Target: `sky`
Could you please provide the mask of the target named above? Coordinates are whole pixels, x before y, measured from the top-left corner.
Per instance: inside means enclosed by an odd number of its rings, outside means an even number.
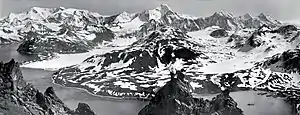
[[[181,14],[186,14],[199,17],[209,16],[218,11],[225,11],[230,12],[236,15],[242,15],[246,13],[249,13],[254,16],[258,15],[260,13],[265,13],[269,15],[275,19],[282,20],[300,20],[300,6],[299,8],[300,0],[0,0],[0,16],[2,17],[12,12],[15,13],[23,12],[34,6],[43,7],[57,7],[61,6],[71,8],[85,9],[105,15],[110,15],[119,13],[124,11],[131,12],[139,12],[143,11],[147,9],[152,9],[162,4],[167,4],[175,11]]]

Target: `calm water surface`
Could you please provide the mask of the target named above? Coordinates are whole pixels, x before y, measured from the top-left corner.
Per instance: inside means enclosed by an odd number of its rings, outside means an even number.
[[[95,112],[99,115],[137,115],[138,111],[145,106],[148,102],[132,100],[118,100],[109,98],[101,97],[94,96],[86,92],[86,91],[74,88],[69,88],[58,85],[52,83],[52,79],[51,79],[53,72],[49,71],[36,69],[22,68],[24,78],[27,82],[31,83],[37,88],[41,91],[44,92],[46,88],[50,86],[54,87],[55,91],[59,98],[63,100],[67,106],[73,109],[77,107],[78,102],[83,102],[88,103]],[[241,92],[234,92],[230,94],[238,104],[238,106],[243,110],[245,115],[291,115],[290,105],[285,102],[279,98],[275,98],[257,95],[258,91],[245,91]],[[0,46],[0,61],[7,61],[13,58],[18,61],[27,61],[35,58],[31,56],[20,55],[16,50],[19,44],[13,44],[15,45]],[[214,95],[197,95],[200,97],[211,99]],[[253,106],[249,106],[248,104],[253,104]]]
[[[46,88],[50,86],[54,87],[56,93],[59,98],[64,101],[65,104],[72,109],[76,109],[78,102],[83,102],[88,103],[93,110],[99,115],[137,115],[138,111],[144,107],[148,102],[143,101],[131,100],[120,100],[108,98],[94,96],[90,94],[83,90],[74,88],[69,88],[54,84],[51,79],[53,72],[39,69],[21,68],[24,78],[27,82],[31,83],[38,89],[43,92],[44,92]],[[36,57],[30,56],[22,55],[17,52],[18,44],[13,44],[15,45],[10,45],[0,46],[0,61],[8,61],[12,58],[19,62],[32,60]]]

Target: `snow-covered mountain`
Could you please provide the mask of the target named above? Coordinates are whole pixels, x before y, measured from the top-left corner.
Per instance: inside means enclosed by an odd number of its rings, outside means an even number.
[[[8,44],[17,41],[24,41],[30,42],[34,41],[32,37],[28,37],[28,32],[35,33],[34,37],[40,41],[45,43],[49,41],[53,41],[52,38],[58,39],[59,42],[66,42],[64,44],[72,44],[68,46],[76,46],[80,47],[78,52],[81,52],[89,50],[91,45],[90,41],[95,42],[104,41],[98,38],[104,39],[109,41],[115,37],[115,36],[123,38],[140,38],[157,29],[162,26],[169,26],[180,29],[183,31],[195,31],[207,28],[213,26],[218,26],[223,29],[228,30],[235,30],[245,28],[257,28],[264,24],[273,27],[279,26],[281,22],[271,19],[268,15],[262,14],[257,17],[253,17],[248,14],[244,16],[236,17],[229,13],[223,11],[214,13],[212,16],[200,18],[192,18],[181,15],[174,11],[166,4],[162,4],[156,8],[143,11],[143,12],[134,13],[122,12],[118,14],[110,16],[103,16],[97,13],[90,12],[86,10],[81,10],[77,9],[58,7],[60,8],[45,8],[33,7],[28,11],[23,13],[17,14],[12,13],[0,20],[0,38],[1,44]],[[69,48],[73,51],[62,51],[64,50],[59,48],[54,51],[61,53],[70,53],[74,52],[74,48]],[[30,49],[34,48],[45,49],[52,49],[54,48],[39,48],[40,46],[27,47],[23,48],[24,44],[20,49]],[[46,39],[40,39],[40,36]],[[28,50],[23,50],[22,53]]]
[[[16,41],[24,40],[17,51],[24,53],[43,54],[47,55],[49,52],[60,53],[71,53],[86,52],[94,48],[96,45],[105,41],[113,41],[105,47],[118,46],[118,39],[127,38],[133,39],[133,43],[113,51],[109,50],[105,53],[98,54],[94,54],[79,63],[74,63],[74,65],[62,68],[56,72],[53,78],[55,82],[66,86],[84,88],[94,94],[121,97],[130,97],[147,98],[151,96],[161,87],[170,80],[170,71],[180,70],[185,74],[195,93],[219,93],[225,89],[229,89],[237,91],[251,89],[265,90],[273,92],[286,92],[288,87],[293,91],[298,91],[299,63],[300,32],[297,26],[291,25],[284,25],[265,14],[261,14],[256,17],[246,14],[242,16],[236,16],[225,11],[217,12],[212,15],[207,17],[193,18],[181,15],[175,12],[166,5],[161,5],[156,8],[134,13],[123,12],[112,16],[103,16],[83,10],[60,8],[48,9],[50,8],[33,8],[27,12],[19,14],[11,14],[0,21],[1,26],[0,36],[2,43],[9,43]]]
[[[213,26],[218,26],[226,30],[237,30],[245,28],[258,28],[264,24],[269,26],[273,28],[282,25],[279,21],[273,19],[268,15],[261,13],[258,17],[253,17],[249,14],[245,14],[244,16],[234,16],[233,14],[223,11],[214,13],[214,14],[208,17],[193,18],[181,15],[174,11],[166,4],[162,4],[156,8],[143,11],[139,13],[129,14],[125,12],[113,16],[107,17],[105,23],[107,24],[111,24],[112,27],[126,28],[130,28],[127,24],[133,25],[133,23],[138,24],[134,28],[141,26],[146,23],[155,22],[159,24],[165,25],[180,29],[183,31],[195,31],[207,28]]]
[[[33,7],[28,11],[23,13],[17,14],[12,13],[5,17],[0,21],[0,27],[2,28],[0,32],[1,44],[8,44],[14,42],[22,42],[18,49],[19,52],[25,54],[36,54],[46,56],[52,55],[54,53],[75,53],[86,52],[92,49],[96,46],[104,41],[111,41],[115,38],[115,34],[111,30],[106,27],[102,25],[103,20],[103,16],[99,15],[100,14],[90,12],[86,10],[81,10],[68,8],[68,9],[62,7],[58,8],[45,8]]]
[[[95,55],[86,59],[80,64],[64,68],[58,71],[55,75],[54,79],[56,83],[63,84],[67,86],[72,86],[85,87],[91,92],[95,94],[108,95],[112,95],[120,97],[140,97],[144,98],[149,96],[152,92],[153,89],[163,86],[164,83],[168,81],[168,78],[160,77],[168,73],[171,64],[183,64],[182,68],[198,68],[214,62],[214,61],[210,59],[203,53],[201,51],[205,46],[189,40],[191,38],[184,33],[177,29],[166,27],[151,33],[146,37],[135,42],[127,48],[111,52],[101,55]],[[175,65],[170,68],[177,68]]]
[[[148,98],[158,88],[164,85],[171,78],[163,76],[169,76],[169,71],[176,70],[183,70],[194,90],[194,93],[217,93],[229,88],[237,91],[255,88],[256,89],[272,91],[283,91],[284,89],[277,87],[282,87],[293,86],[298,87],[294,80],[298,74],[292,74],[288,71],[299,71],[297,64],[298,50],[291,50],[299,47],[299,43],[298,28],[291,25],[287,25],[275,28],[264,25],[256,29],[242,29],[238,31],[232,31],[222,30],[222,32],[226,31],[229,36],[221,36],[218,38],[211,37],[211,33],[217,31],[221,27],[212,27],[194,32],[185,32],[179,29],[161,24],[162,26],[158,26],[145,36],[124,49],[110,52],[104,54],[91,56],[79,64],[61,69],[54,75],[55,82],[66,86],[79,87],[87,89],[92,93],[100,95],[107,95],[121,97],[129,97]],[[279,66],[286,71],[268,70],[278,64],[283,64]],[[234,70],[222,72],[213,72],[209,73],[209,71],[218,71],[226,68]],[[281,56],[276,56],[289,49],[292,49]],[[266,57],[273,57],[271,61]]]

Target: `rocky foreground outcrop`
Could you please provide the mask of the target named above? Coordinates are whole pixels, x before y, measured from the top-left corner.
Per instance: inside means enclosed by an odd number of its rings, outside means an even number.
[[[67,107],[56,95],[52,87],[48,87],[44,93],[42,93],[35,88],[31,84],[24,82],[22,74],[18,62],[16,62],[12,59],[10,62],[6,63],[0,62],[0,114],[3,115],[95,115],[95,113],[91,110],[87,104],[81,103],[78,104],[78,108],[76,110],[72,110]]]
[[[138,115],[243,115],[243,113],[241,109],[237,108],[237,104],[229,95],[229,90],[226,90],[212,99],[213,100],[205,100],[202,98],[194,98],[191,93],[192,88],[191,87],[189,83],[185,80],[185,75],[179,71],[177,71],[175,75],[171,73],[171,80],[159,90],[151,100],[149,104],[144,107],[139,113]]]

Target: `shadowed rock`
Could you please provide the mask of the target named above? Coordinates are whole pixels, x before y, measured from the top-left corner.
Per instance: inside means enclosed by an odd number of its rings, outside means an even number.
[[[79,103],[78,106],[75,111],[78,115],[95,115],[95,113],[90,109],[92,108],[88,107],[90,106],[84,103]]]
[[[217,38],[228,37],[229,36],[228,32],[224,29],[220,29],[216,30],[212,32],[211,32],[210,36],[215,37],[213,38]]]
[[[32,85],[25,82],[22,75],[18,62],[15,62],[13,59],[7,63],[0,62],[0,115],[57,115],[95,115],[89,107],[85,104],[84,106],[81,104],[78,105],[78,109],[75,111],[70,110],[56,95],[54,91],[53,87],[48,87],[44,94],[37,90]],[[80,114],[82,113],[88,113],[86,114]]]
[[[224,91],[213,99],[212,101],[201,99],[203,98],[194,98],[191,93],[192,89],[189,83],[184,79],[183,74],[179,71],[177,71],[175,76],[171,77],[175,77],[159,90],[151,100],[149,104],[147,105],[141,110],[140,111],[138,115],[243,115],[243,113],[241,109],[237,108],[237,104],[229,95],[229,91],[227,90]],[[175,74],[170,74],[173,75]]]

